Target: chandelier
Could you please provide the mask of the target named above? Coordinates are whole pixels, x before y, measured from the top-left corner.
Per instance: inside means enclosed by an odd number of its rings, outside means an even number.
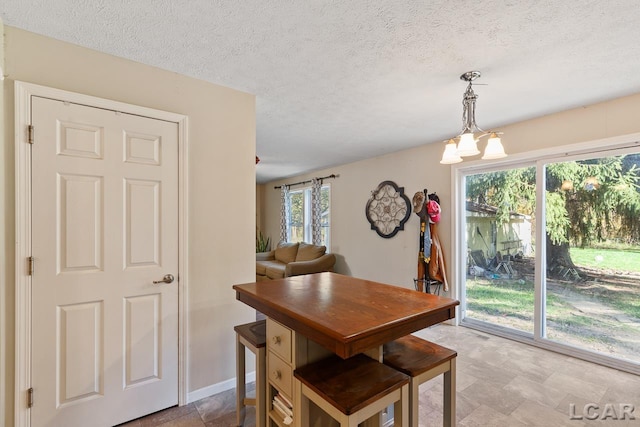
[[[472,88],[472,81],[481,76],[480,71],[470,71],[461,75],[460,79],[468,82],[467,88],[463,96],[463,116],[462,114],[463,127],[461,133],[457,136],[448,140],[440,163],[443,164],[452,164],[462,162],[462,157],[473,156],[480,153],[477,146],[479,139],[488,136],[487,144],[482,158],[483,160],[496,159],[506,157],[500,138],[501,132],[493,131],[485,131],[478,127],[475,121],[475,106],[477,97]]]

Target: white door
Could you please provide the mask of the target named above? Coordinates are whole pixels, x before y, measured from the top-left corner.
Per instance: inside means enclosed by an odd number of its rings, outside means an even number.
[[[32,371],[33,405],[31,411],[31,426],[111,426],[177,404],[178,396],[178,124],[170,122],[34,96],[31,110],[34,139],[32,150],[32,252],[35,262],[32,280]],[[169,274],[175,277],[173,283],[152,283]]]

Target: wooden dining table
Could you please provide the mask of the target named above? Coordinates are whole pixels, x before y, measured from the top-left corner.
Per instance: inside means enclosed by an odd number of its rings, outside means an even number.
[[[269,318],[288,328],[301,338],[316,343],[323,348],[345,359],[360,353],[366,353],[381,360],[383,344],[433,325],[455,317],[455,308],[460,302],[454,299],[433,295],[406,288],[329,272],[323,272],[274,280],[234,285],[237,300],[249,305]],[[298,367],[306,361],[298,360]]]
[[[455,308],[460,301],[416,291],[410,289],[328,272],[290,277],[282,279],[235,285],[237,299],[297,332],[316,342],[342,358],[346,358],[419,330],[455,317]]]

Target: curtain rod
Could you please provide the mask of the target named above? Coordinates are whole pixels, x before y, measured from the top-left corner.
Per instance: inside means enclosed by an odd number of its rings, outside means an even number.
[[[306,184],[312,182],[312,180],[305,180],[307,181],[302,181],[290,184],[285,184],[283,185],[292,186]],[[332,178],[337,178],[341,175],[337,174],[332,174],[324,177],[316,178],[314,179],[317,179],[322,180]],[[282,188],[282,185],[278,186],[274,186],[274,189],[278,189]]]

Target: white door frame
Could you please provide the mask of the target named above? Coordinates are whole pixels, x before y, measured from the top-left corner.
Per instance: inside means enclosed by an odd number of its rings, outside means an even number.
[[[32,282],[28,266],[28,259],[31,255],[31,154],[28,129],[31,119],[31,96],[38,96],[178,123],[178,234],[178,266],[179,270],[178,291],[178,397],[179,405],[187,404],[188,377],[187,312],[188,268],[187,264],[188,232],[187,170],[188,152],[188,120],[187,116],[56,89],[24,82],[15,81],[15,209],[15,230],[16,234],[15,247],[16,276],[15,291],[15,426],[27,427],[31,425],[30,412],[28,405],[28,391],[31,386],[31,315],[31,290]]]

